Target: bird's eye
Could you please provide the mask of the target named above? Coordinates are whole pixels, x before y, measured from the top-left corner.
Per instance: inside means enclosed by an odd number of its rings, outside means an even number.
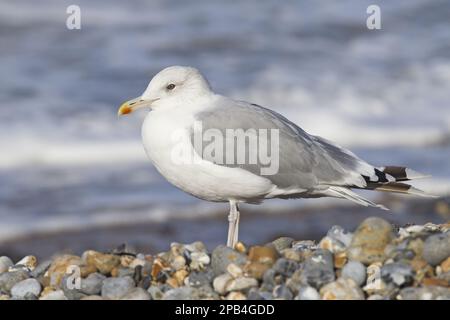
[[[175,88],[175,84],[171,84],[173,83],[169,84],[166,86],[167,91],[168,90],[173,90]]]

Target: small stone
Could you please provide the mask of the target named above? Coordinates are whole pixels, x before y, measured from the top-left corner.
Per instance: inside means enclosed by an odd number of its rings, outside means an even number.
[[[362,286],[365,283],[366,279],[366,268],[361,262],[357,261],[350,261],[343,267],[341,275],[344,279],[345,278],[353,279],[358,286]]]
[[[258,285],[258,281],[256,279],[248,277],[238,277],[240,278],[233,279],[226,284],[225,291],[237,291],[244,290],[248,289],[252,287],[256,287]]]
[[[130,269],[134,269],[139,266],[144,266],[146,262],[144,259],[141,259],[137,258],[135,259],[129,264],[128,268]]]
[[[81,287],[80,291],[88,295],[97,295],[101,293],[103,282],[106,278],[105,276],[99,273],[92,273],[86,278],[85,279],[81,279]]]
[[[22,270],[16,270],[18,271],[6,272],[0,274],[0,291],[1,291],[5,293],[9,293],[12,288],[15,284],[20,282],[28,278],[29,278],[28,274],[26,271]]]
[[[450,272],[450,257],[449,257],[441,263],[442,272],[447,273],[445,272]]]
[[[120,278],[108,278],[104,280],[102,285],[101,296],[108,299],[115,300],[122,298],[125,295],[132,289],[136,286],[132,278],[128,276]]]
[[[303,252],[313,251],[317,249],[318,247],[314,241],[308,240],[304,240],[300,241],[295,241],[292,243],[292,247],[293,249],[298,251]]]
[[[37,264],[37,259],[35,256],[29,255],[30,256],[26,256],[23,258],[12,267],[10,267],[10,271],[12,271],[23,268],[24,270],[28,271],[32,271],[36,268]]]
[[[13,261],[8,257],[6,256],[1,256],[0,259],[0,274],[1,274],[8,271],[10,267],[14,265]]]
[[[262,279],[265,273],[270,267],[268,264],[266,264],[255,262],[251,262],[249,261],[244,267],[244,271],[245,275],[260,280]]]
[[[398,295],[396,299],[403,300],[450,300],[450,289],[441,287],[433,286],[427,286],[425,287],[410,287],[402,289]]]
[[[400,287],[406,285],[412,284],[414,277],[414,273],[412,268],[410,265],[403,263],[396,262],[394,263],[385,264],[381,269],[381,276],[383,280],[387,283],[391,282]]]
[[[50,266],[52,262],[52,260],[48,259],[50,260],[46,260],[38,264],[34,270],[30,272],[30,276],[33,278],[38,278],[42,276],[43,276]]]
[[[267,264],[270,266],[274,264],[278,257],[278,253],[276,249],[274,247],[264,246],[254,246],[250,248],[249,253],[249,260],[253,262],[255,262]]]
[[[233,278],[237,278],[243,275],[243,271],[242,268],[237,265],[233,263],[230,263],[227,267],[227,271]]]
[[[189,272],[183,269],[177,271],[173,274],[173,278],[176,279],[177,282],[179,286],[183,285],[184,283],[184,281],[189,274]]]
[[[199,289],[195,288],[187,287],[179,287],[181,288],[172,289],[164,293],[162,300],[196,300],[200,299],[200,294]]]
[[[226,300],[247,300],[247,298],[243,293],[236,291],[232,291],[234,292],[231,292],[227,295]]]
[[[321,249],[317,249],[305,262],[300,277],[301,283],[304,285],[308,285],[318,289],[324,285],[335,280],[334,268],[333,263],[333,259],[332,255],[329,251]]]
[[[340,226],[335,225],[328,231],[327,236],[329,238],[333,240],[341,243],[345,248],[349,246],[351,242],[353,235],[352,233],[346,233],[344,229]]]
[[[339,278],[338,280],[327,284],[321,288],[320,292],[322,299],[327,300],[364,300],[364,294],[362,291],[352,279],[343,278]]]
[[[147,291],[150,295],[152,300],[160,300],[162,299],[164,294],[159,287],[155,286],[150,286]]]
[[[83,253],[83,259],[87,265],[91,265],[96,267],[99,272],[106,275],[110,274],[112,270],[116,267],[120,265],[121,261],[119,256],[110,254],[105,254],[91,250]]]
[[[284,249],[281,253],[284,258],[298,262],[302,261],[302,257],[301,253],[296,250],[291,248],[286,248],[288,249]]]
[[[346,251],[342,251],[334,254],[334,266],[338,269],[340,269],[344,267],[348,260]]]
[[[273,296],[275,299],[282,300],[291,300],[293,299],[293,295],[291,291],[286,285],[282,284],[283,285],[278,285],[274,287],[273,292]]]
[[[48,269],[46,275],[49,279],[50,285],[56,287],[60,284],[62,279],[66,274],[66,272],[69,272],[73,267],[82,265],[82,261],[80,257],[72,255],[63,255],[54,259],[52,263]]]
[[[207,249],[204,243],[200,241],[197,241],[190,244],[184,246],[185,248],[186,249],[191,252],[207,252]]]
[[[320,300],[320,297],[321,299],[319,292],[313,287],[307,286],[305,287],[301,287],[299,290],[298,294],[295,298],[295,300]]]
[[[244,243],[243,243],[239,241],[235,246],[235,250],[239,252],[240,253],[245,254],[247,252],[247,248]]]
[[[211,260],[208,254],[204,252],[192,252],[190,256],[191,258],[190,268],[193,270],[201,270],[205,265],[209,265]]]
[[[222,245],[220,245],[214,249],[212,253],[211,261],[211,265],[215,275],[219,275],[226,272],[226,268],[230,263],[234,263],[240,266],[243,266],[247,260],[246,256],[230,248]]]
[[[97,295],[92,295],[90,296],[86,296],[81,298],[80,300],[104,300],[101,296]]]
[[[130,291],[121,298],[121,300],[150,300],[150,294],[145,290],[141,288],[137,287],[138,288],[135,288]]]
[[[176,270],[179,270],[185,267],[186,263],[186,259],[182,256],[180,255],[175,257],[171,263],[171,267]]]
[[[38,297],[41,292],[41,286],[39,282],[35,279],[26,279],[24,280],[19,282],[14,285],[11,289],[11,294],[13,297],[23,299],[27,294],[31,294]]]
[[[273,268],[277,273],[282,275],[286,277],[290,277],[297,270],[298,266],[298,264],[294,261],[283,258],[279,258],[276,262],[273,267]]]
[[[200,272],[201,271],[193,271],[189,274],[188,278],[188,282],[189,286],[194,287],[199,287],[203,286],[208,285],[213,282],[214,275],[212,271],[213,270],[209,268],[205,270]]]
[[[272,243],[277,251],[281,253],[284,249],[290,248],[292,244],[294,241],[294,239],[289,237],[280,237],[273,241],[272,242]]]
[[[135,259],[135,257],[130,255],[123,255],[121,256],[120,257],[120,263],[122,267],[129,267],[129,266]]]
[[[319,246],[321,248],[329,251],[333,253],[341,252],[345,250],[346,248],[346,246],[341,242],[326,236],[320,241]]]
[[[426,240],[424,244],[423,253],[423,258],[431,265],[435,266],[439,264],[450,256],[450,232],[446,232],[448,233],[437,234],[429,236]]]
[[[372,217],[364,220],[357,229],[347,250],[348,256],[351,260],[359,261],[367,265],[376,262],[385,260],[385,253],[384,251],[386,247],[393,238],[393,232],[392,227],[386,220],[376,217]]]
[[[213,283],[213,287],[216,292],[222,295],[223,295],[226,293],[226,289],[228,284],[233,278],[228,273],[224,273],[214,278]]]
[[[50,291],[46,292],[46,294],[43,293],[39,299],[40,300],[68,300],[63,291],[61,290],[58,290],[54,291]]]

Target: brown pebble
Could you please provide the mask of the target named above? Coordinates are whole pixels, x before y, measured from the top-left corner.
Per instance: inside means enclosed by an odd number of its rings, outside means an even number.
[[[450,257],[449,257],[441,263],[441,267],[443,272],[449,272],[450,270]]]
[[[252,246],[249,251],[249,259],[250,261],[272,265],[274,264],[278,257],[278,253],[275,248],[266,246]]]

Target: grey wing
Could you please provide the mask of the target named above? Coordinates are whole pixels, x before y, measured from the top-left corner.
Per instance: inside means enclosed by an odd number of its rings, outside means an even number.
[[[268,179],[279,188],[311,190],[321,185],[345,185],[364,186],[365,182],[360,171],[362,166],[372,167],[359,159],[349,151],[341,148],[319,137],[310,135],[289,120],[274,111],[249,103],[223,98],[214,109],[197,114],[196,119],[201,125],[202,134],[210,131],[211,135],[203,135],[203,140],[206,136],[206,143],[199,144],[199,133],[192,129],[191,140],[197,154],[205,160],[221,165],[232,167],[238,167]],[[244,133],[243,144],[239,145],[238,138],[231,133]],[[237,154],[242,151],[244,145],[245,161],[239,161]],[[215,139],[223,139],[224,143],[215,144]],[[258,155],[256,161],[250,161],[254,155]],[[274,170],[266,170],[270,166],[275,166]],[[233,152],[226,146],[234,146]],[[261,152],[262,148],[268,152]],[[210,148],[212,144],[216,148]],[[261,156],[265,156],[264,161]]]

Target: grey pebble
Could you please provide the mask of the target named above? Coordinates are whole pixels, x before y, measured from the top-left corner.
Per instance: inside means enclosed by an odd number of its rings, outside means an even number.
[[[400,286],[408,285],[412,283],[414,278],[414,272],[411,266],[405,263],[395,262],[396,263],[391,263],[383,265],[381,269],[381,276],[383,280],[387,283],[393,283],[397,286],[402,287]]]
[[[315,288],[308,286],[304,287],[301,287],[299,290],[298,294],[295,298],[295,300],[320,300],[320,298],[321,298],[319,293]]]
[[[347,278],[354,280],[357,285],[361,286],[365,283],[366,279],[366,268],[361,262],[357,261],[349,261],[348,263],[344,265],[341,276]]]
[[[135,288],[130,291],[121,298],[121,300],[150,300],[150,294],[145,290],[141,288],[137,287],[138,288]]]
[[[450,232],[445,232],[447,233],[433,235],[429,236],[426,240],[424,244],[423,253],[423,258],[431,265],[435,266],[439,264],[448,257],[450,256]]]
[[[0,291],[4,292],[5,293],[9,293],[12,287],[17,283],[28,278],[29,278],[29,276],[27,272],[23,270],[19,270],[11,272],[7,272],[0,274]]]
[[[282,284],[283,285],[278,285],[274,287],[273,292],[273,296],[275,299],[288,300],[292,300],[293,298],[293,294],[289,288],[286,285]]]
[[[286,277],[290,277],[298,268],[298,263],[295,262],[295,261],[283,258],[279,258],[276,262],[273,267],[273,268],[277,273],[282,275]]]
[[[11,289],[11,295],[16,298],[25,299],[25,297],[30,298],[31,296],[38,297],[41,291],[41,286],[39,282],[35,279],[30,278],[21,281],[15,284]]]
[[[301,282],[305,285],[309,285],[317,289],[318,289],[324,285],[335,280],[333,257],[329,250],[317,249],[305,262],[300,276]]]
[[[134,281],[131,277],[128,276],[120,278],[108,278],[104,280],[102,285],[101,296],[104,298],[116,300],[121,298],[124,296],[135,287]]]
[[[211,256],[211,265],[215,276],[225,273],[227,267],[230,263],[234,263],[240,266],[244,265],[247,260],[246,256],[230,248],[223,245],[220,245],[214,249]]]
[[[161,300],[163,298],[164,294],[162,290],[159,287],[155,286],[150,286],[147,291],[150,295],[152,300]]]
[[[89,274],[87,278],[81,279],[81,292],[88,295],[97,295],[101,293],[103,282],[106,278],[105,276],[101,274],[96,272],[96,273]]]
[[[281,237],[276,239],[272,242],[272,243],[277,251],[280,252],[285,249],[290,248],[292,244],[294,241],[294,239],[289,237]]]
[[[9,268],[15,264],[13,262],[9,257],[5,256],[1,256],[0,259],[0,274],[8,271]]]
[[[50,266],[52,262],[52,260],[45,260],[37,265],[37,266],[34,270],[30,272],[30,276],[33,278],[38,278],[44,275],[47,270]]]

